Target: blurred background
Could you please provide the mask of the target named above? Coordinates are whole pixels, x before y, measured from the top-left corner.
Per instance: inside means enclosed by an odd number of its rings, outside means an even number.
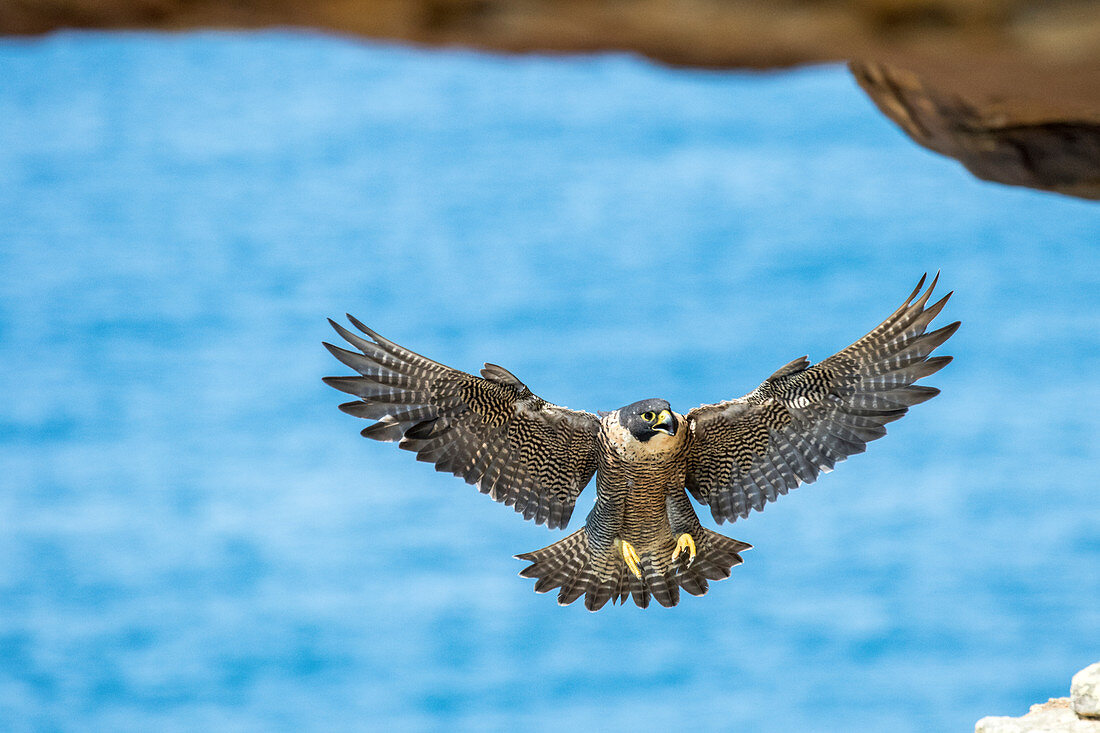
[[[976,181],[955,163],[918,147],[879,113],[840,65],[766,74],[669,69],[632,56],[520,57],[413,49],[288,31],[170,35],[86,33],[0,41],[0,728],[7,730],[124,730],[536,729],[967,730],[984,714],[1021,715],[1031,703],[1066,694],[1070,675],[1100,657],[1100,508],[1095,480],[1100,450],[1100,211],[1093,202]],[[595,411],[658,395],[680,410],[746,393],[779,366],[804,353],[819,361],[862,335],[900,304],[922,273],[938,271],[961,331],[941,350],[957,360],[929,381],[944,392],[889,428],[891,434],[819,481],[720,531],[756,545],[731,578],[671,609],[606,608],[596,614],[535,594],[512,556],[560,539],[392,446],[365,441],[321,376],[347,373],[319,345],[333,336],[324,318],[350,312],[398,343],[469,372],[488,360],[506,366],[548,401]],[[581,524],[595,493],[583,493],[571,529]]]

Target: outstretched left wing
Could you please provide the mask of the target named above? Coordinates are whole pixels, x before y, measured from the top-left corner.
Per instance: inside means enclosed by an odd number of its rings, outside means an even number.
[[[434,463],[437,470],[457,475],[494,499],[512,507],[526,518],[555,529],[568,525],[577,497],[595,473],[599,419],[593,414],[556,406],[535,396],[519,379],[501,367],[486,363],[481,378],[440,364],[387,340],[349,315],[350,322],[371,340],[365,339],[330,320],[332,326],[358,353],[325,343],[330,353],[361,376],[323,378],[328,385],[361,399],[340,405],[340,409],[352,415],[378,421],[362,430],[362,436],[382,441],[399,441],[400,448],[417,453],[417,460]]]
[[[822,470],[828,470],[847,456],[865,451],[866,443],[886,435],[885,425],[903,416],[910,406],[923,402],[939,393],[939,389],[912,385],[917,380],[936,372],[952,360],[950,356],[930,357],[931,352],[957,331],[959,321],[926,334],[929,323],[941,311],[950,295],[925,308],[937,280],[919,297],[925,277],[902,306],[875,329],[849,347],[813,366],[805,357],[785,365],[745,397],[695,408],[686,414],[689,433],[686,486],[697,500],[708,505],[718,523],[746,516],[800,484],[813,482]]]

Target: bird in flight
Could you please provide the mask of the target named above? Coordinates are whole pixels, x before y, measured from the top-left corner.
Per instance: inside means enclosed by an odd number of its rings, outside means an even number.
[[[653,597],[664,607],[678,604],[680,588],[692,595],[706,594],[709,581],[727,578],[750,545],[702,527],[687,494],[708,507],[718,524],[743,518],[802,483],[807,483],[886,433],[885,425],[940,391],[913,383],[950,363],[951,357],[930,355],[958,329],[959,322],[926,331],[952,293],[928,306],[938,275],[922,294],[925,276],[899,309],[859,341],[815,365],[803,356],[783,366],[745,396],[676,413],[664,399],[646,399],[598,416],[543,401],[507,369],[486,363],[478,376],[450,368],[399,346],[348,315],[361,336],[330,320],[331,325],[355,351],[324,343],[330,352],[359,375],[326,377],[325,383],[358,399],[339,405],[345,413],[372,421],[361,435],[379,441],[394,441],[440,471],[452,473],[536,523],[564,529],[580,493],[596,474],[596,502],[582,528],[548,547],[516,556],[532,563],[519,574],[536,579],[535,592],[558,590],[558,602],[564,606],[584,595],[589,611],[630,598],[644,609]]]

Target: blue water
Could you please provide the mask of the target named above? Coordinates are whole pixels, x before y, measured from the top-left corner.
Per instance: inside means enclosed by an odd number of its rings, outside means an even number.
[[[410,50],[304,34],[62,35],[0,44],[0,730],[253,731],[400,728],[526,729],[967,730],[984,714],[1022,714],[1030,703],[1066,693],[1070,674],[1100,657],[1100,209],[1097,204],[978,182],[953,162],[919,149],[876,112],[840,67],[758,75],[669,70],[631,57],[515,58]],[[745,393],[781,364],[805,353],[819,360],[858,337],[901,302],[922,272],[939,270],[954,295],[946,315],[965,324],[945,350],[957,360],[932,380],[944,393],[890,428],[890,435],[828,476],[722,531],[756,545],[730,579],[672,609],[607,608],[596,614],[534,594],[513,556],[560,538],[390,446],[365,441],[320,377],[345,371],[321,348],[327,317],[350,311],[396,341],[465,370],[500,362],[556,403],[595,411],[658,395],[680,409]]]

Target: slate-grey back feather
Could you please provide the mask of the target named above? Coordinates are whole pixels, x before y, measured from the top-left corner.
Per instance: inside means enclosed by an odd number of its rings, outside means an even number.
[[[926,334],[929,323],[943,308],[951,293],[925,308],[939,275],[921,296],[925,276],[902,306],[872,331],[847,348],[811,367],[806,357],[787,363],[748,395],[730,401],[697,407],[686,414],[691,438],[688,454],[687,488],[698,501],[708,504],[717,522],[743,517],[802,483],[814,482],[821,470],[828,470],[851,454],[865,451],[866,443],[886,434],[885,424],[901,418],[911,406],[926,401],[940,392],[936,388],[912,385],[917,380],[933,374],[951,361],[951,357],[930,357],[931,352],[949,338],[960,325],[958,321]]]
[[[451,472],[535,522],[554,528],[567,526],[577,497],[595,473],[599,422],[595,415],[556,406],[535,396],[521,381],[502,367],[486,363],[480,377],[442,365],[387,340],[349,315],[348,319],[367,339],[330,320],[330,324],[357,352],[324,343],[331,353],[360,376],[324,378],[325,383],[360,399],[340,405],[341,410],[355,416],[376,421],[361,431],[365,437],[385,441],[399,441],[400,448],[417,453],[417,460],[434,463],[437,471]]]

